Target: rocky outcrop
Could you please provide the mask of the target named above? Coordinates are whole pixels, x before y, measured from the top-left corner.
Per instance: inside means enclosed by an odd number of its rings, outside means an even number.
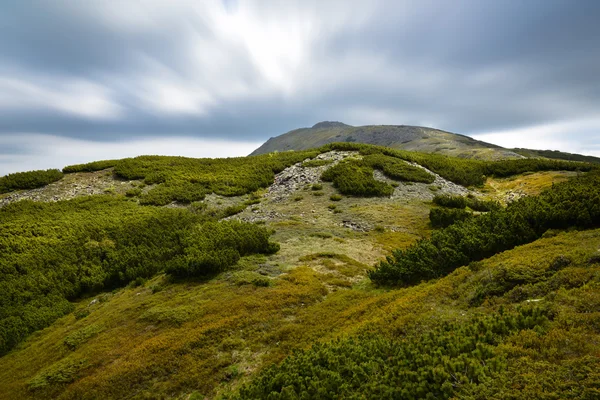
[[[308,185],[319,183],[321,174],[327,169],[335,165],[339,162],[349,157],[359,157],[358,152],[342,151],[331,151],[317,156],[312,160],[319,160],[331,162],[329,164],[317,167],[304,167],[303,163],[310,160],[306,160],[300,163],[294,164],[275,176],[274,182],[269,188],[268,192],[265,196],[271,200],[276,202],[285,200],[293,193],[304,188]]]

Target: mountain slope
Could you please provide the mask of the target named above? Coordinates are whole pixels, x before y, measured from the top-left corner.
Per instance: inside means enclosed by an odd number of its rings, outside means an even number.
[[[522,156],[514,152],[495,145],[473,139],[467,136],[452,133],[436,129],[424,127],[400,125],[377,125],[356,127],[337,122],[326,122],[316,123],[313,127],[297,129],[276,137],[271,138],[250,155],[256,155],[268,153],[275,151],[302,150],[318,147],[334,142],[351,142],[371,144],[406,150],[441,154],[465,158],[472,158],[488,160],[515,158],[522,158]]]
[[[439,398],[596,398],[599,377],[600,233],[600,193],[592,164],[532,159],[486,162],[341,142],[318,149],[221,160],[150,156],[64,168],[65,177],[39,189],[11,192],[0,196],[0,291],[0,346],[4,337],[6,353],[0,355],[0,399],[184,399],[308,398],[328,398],[376,397],[383,390],[393,398],[425,398],[428,392]],[[555,198],[568,207],[559,215],[555,203],[539,209],[549,218],[560,217],[563,227],[517,242],[507,250],[440,274],[438,278],[414,285],[382,287],[368,277],[379,259],[391,260],[441,234],[430,223],[430,210],[452,211],[435,200],[438,195],[462,196],[472,220],[490,222],[469,234],[464,244],[491,243],[484,227],[491,225],[494,241],[516,222],[525,233],[542,218],[527,218],[534,203],[522,200],[511,202],[512,192],[535,197],[544,189],[569,195]],[[589,196],[572,196],[559,188],[577,183],[590,186]],[[488,200],[512,204],[494,212],[470,212]],[[466,252],[446,239],[445,257]],[[577,226],[592,226],[597,229],[574,231]],[[582,224],[568,221],[574,215]]]
[[[594,163],[600,163],[600,158],[598,157],[584,155],[558,151],[559,150],[538,150],[519,148],[511,149],[511,150],[523,156],[530,158],[543,158],[585,162]]]

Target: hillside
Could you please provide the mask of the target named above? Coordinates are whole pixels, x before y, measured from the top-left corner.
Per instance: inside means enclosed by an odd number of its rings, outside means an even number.
[[[519,158],[523,157],[515,152],[486,142],[478,141],[466,136],[431,128],[412,126],[379,125],[355,127],[338,122],[320,122],[309,128],[297,129],[270,139],[250,155],[256,155],[268,153],[275,151],[300,150],[315,148],[334,142],[351,142],[378,145],[398,149],[442,154],[456,157],[489,160]]]
[[[494,162],[441,156],[347,142],[329,144],[319,148],[228,159],[146,156],[65,167],[62,171],[34,171],[0,178],[0,399],[165,399],[404,398],[521,399],[554,398],[593,399],[600,397],[600,171],[595,164],[543,159],[517,159]]]
[[[558,151],[559,150],[536,150],[520,148],[511,149],[511,150],[525,157],[531,158],[538,157],[544,158],[564,160],[585,162],[596,163],[600,163],[600,157],[589,156]]]

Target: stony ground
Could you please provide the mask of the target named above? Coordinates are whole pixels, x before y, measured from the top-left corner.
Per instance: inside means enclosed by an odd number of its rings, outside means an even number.
[[[13,202],[23,200],[43,201],[46,202],[51,201],[68,200],[77,197],[101,194],[123,194],[137,185],[139,181],[126,181],[115,179],[111,169],[89,173],[85,172],[79,173],[66,174],[63,179],[41,188],[15,192],[4,194],[0,194],[0,207]]]

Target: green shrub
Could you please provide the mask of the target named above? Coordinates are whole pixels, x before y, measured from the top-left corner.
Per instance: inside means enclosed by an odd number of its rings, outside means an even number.
[[[184,182],[176,184],[167,183],[154,187],[140,197],[140,204],[145,205],[150,205],[161,206],[166,205],[174,201],[185,204],[203,200],[206,194],[205,190],[202,186],[188,182]]]
[[[0,177],[0,193],[5,193],[16,190],[35,189],[60,180],[65,175],[57,169],[49,169],[47,170],[38,170],[34,171],[13,173]]]
[[[396,284],[405,285],[446,275],[456,268],[540,238],[549,229],[562,229],[572,227],[586,228],[600,226],[600,174],[596,173],[555,185],[537,197],[527,197],[510,204],[506,209],[495,210],[475,218],[470,218],[433,233],[430,239],[421,240],[405,250],[396,250],[373,270],[369,272],[369,277],[376,283]]]
[[[322,184],[318,184],[316,183],[311,186],[311,190],[315,191],[319,191],[323,189],[323,185]]]
[[[210,222],[194,227],[182,240],[184,250],[182,255],[173,259],[167,266],[166,272],[178,277],[207,275],[220,272],[237,263],[241,256],[259,253],[267,254],[279,251],[279,245],[269,242],[270,231],[261,226],[234,221],[227,221],[218,223]]]
[[[234,215],[235,215],[245,210],[247,206],[246,205],[245,203],[244,203],[236,205],[230,206],[224,209],[223,213],[225,218],[226,217]]]
[[[503,312],[450,323],[446,323],[423,334],[414,334],[406,338],[392,339],[371,333],[315,345],[309,350],[297,352],[285,359],[281,364],[269,367],[241,387],[234,399],[303,399],[380,398],[391,399],[434,398],[443,399],[456,398],[461,392],[476,387],[507,368],[507,360],[498,354],[497,347],[511,333],[535,329],[542,333],[549,320],[541,309],[523,309],[512,312]]]
[[[139,197],[142,193],[142,189],[138,188],[133,188],[126,191],[125,195],[128,197]]]
[[[429,213],[429,217],[431,225],[436,228],[444,228],[453,224],[457,222],[465,220],[473,215],[469,212],[461,209],[452,208],[448,209],[444,208],[432,208]]]
[[[120,160],[116,163],[114,172],[117,177],[129,180],[143,179],[146,184],[156,184],[157,193],[148,196],[147,200],[140,203],[150,205],[164,205],[174,201],[184,202],[180,197],[190,198],[187,194],[192,187],[194,193],[214,193],[225,196],[239,196],[255,192],[272,184],[275,174],[280,172],[284,169],[307,158],[317,156],[320,151],[313,150],[309,151],[273,153],[259,156],[222,159],[197,159],[182,157],[158,156],[143,156]],[[194,198],[201,197],[197,194]]]
[[[77,360],[71,359],[65,359],[57,362],[39,373],[28,382],[28,388],[30,391],[34,391],[45,388],[51,385],[62,384],[67,384],[76,380],[81,370],[87,365],[87,361],[84,359]]]
[[[342,196],[338,194],[333,194],[335,195],[331,195],[330,198],[331,201],[341,201],[343,197]]]
[[[236,263],[240,256],[258,253],[274,253],[280,248],[277,244],[269,242],[270,231],[261,226],[237,222],[210,222],[205,215],[186,210],[151,207],[140,207],[134,202],[108,196],[91,196],[57,203],[38,203],[23,201],[6,205],[0,210],[0,284],[0,354],[4,354],[34,331],[47,327],[58,318],[73,311],[74,307],[70,300],[85,294],[122,287],[132,282],[140,283],[165,269],[177,276],[207,275],[221,271]]]
[[[363,163],[375,169],[381,170],[385,175],[392,179],[404,181],[428,183],[433,183],[436,178],[422,168],[416,167],[409,164],[404,161],[394,157],[382,154],[371,154],[363,157]]]
[[[507,177],[530,171],[530,172],[558,170],[573,171],[590,171],[596,168],[593,164],[589,163],[551,160],[531,159],[504,160],[492,162],[486,162],[477,160],[456,158],[437,154],[413,152],[357,143],[332,143],[321,147],[320,151],[338,150],[343,151],[359,151],[362,155],[381,154],[407,161],[416,163],[438,174],[444,178],[458,184],[465,186],[480,186],[484,184],[487,176]]]
[[[488,212],[494,210],[498,210],[502,208],[499,202],[490,200],[490,201],[481,200],[477,198],[473,197],[468,197],[466,200],[468,207],[475,211]]]
[[[445,207],[451,208],[464,209],[467,205],[467,199],[461,196],[443,195],[436,195],[433,199],[433,203],[440,206]]]
[[[323,173],[321,177],[324,181],[328,181],[333,182],[333,186],[339,190],[343,194],[369,197],[378,196],[390,196],[393,192],[393,188],[389,185],[383,182],[378,181],[373,178],[373,170],[367,166],[363,166],[354,162],[340,162]]]
[[[69,335],[65,338],[63,342],[65,346],[71,350],[75,350],[82,344],[86,342],[91,338],[95,336],[103,330],[101,326],[97,325],[88,325],[73,333]]]
[[[102,170],[114,167],[120,160],[104,160],[102,161],[97,161],[83,164],[79,164],[67,166],[62,169],[62,172],[66,174],[80,172],[93,172]]]

